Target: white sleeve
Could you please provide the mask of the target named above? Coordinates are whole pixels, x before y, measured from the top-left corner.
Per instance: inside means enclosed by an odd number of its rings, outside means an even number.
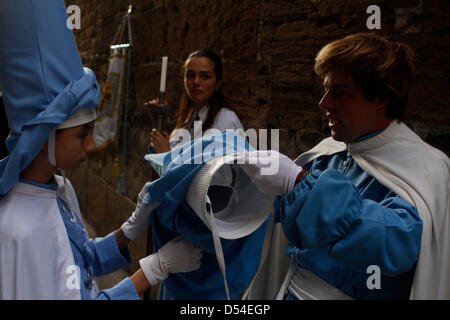
[[[235,130],[240,129],[245,130],[241,122],[235,112],[227,108],[221,108],[216,115],[212,125],[204,134],[208,134],[213,133],[209,130],[215,129],[212,131],[215,133],[224,131],[227,129],[231,129]],[[170,148],[172,149],[177,146],[188,141],[192,138],[186,129],[176,129],[171,137],[169,142],[170,144]]]
[[[171,149],[179,145],[187,142],[191,140],[191,137],[189,131],[183,128],[177,128],[179,129],[175,129],[169,140],[170,148]]]
[[[217,129],[221,131],[223,131],[227,129],[240,129],[244,130],[244,128],[241,122],[235,112],[227,108],[221,108],[218,112],[211,127],[212,128]]]

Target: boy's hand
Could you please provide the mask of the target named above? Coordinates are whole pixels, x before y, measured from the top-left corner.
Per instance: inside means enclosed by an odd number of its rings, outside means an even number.
[[[150,221],[150,214],[155,208],[159,206],[159,202],[157,202],[146,204],[142,203],[143,198],[147,191],[147,187],[148,183],[146,183],[139,194],[138,199],[137,205],[135,210],[132,214],[127,221],[122,224],[121,228],[124,234],[127,238],[131,240],[135,240],[138,236],[141,230],[145,227],[149,225]]]

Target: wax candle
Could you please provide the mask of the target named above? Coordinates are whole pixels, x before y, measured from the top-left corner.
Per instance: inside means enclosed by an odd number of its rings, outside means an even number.
[[[160,92],[165,92],[166,82],[167,71],[167,67],[168,57],[166,56],[164,57],[162,57],[162,61],[161,76],[160,88]]]

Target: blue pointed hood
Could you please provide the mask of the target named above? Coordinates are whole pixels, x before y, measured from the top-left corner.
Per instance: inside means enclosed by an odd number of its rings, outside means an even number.
[[[43,147],[51,132],[82,108],[96,108],[100,100],[100,91],[94,72],[83,67],[72,31],[68,29],[66,8],[63,0],[0,0],[0,79],[8,122],[11,131],[6,143],[10,155],[0,161],[0,194],[6,194],[18,180],[20,174],[31,162]]]

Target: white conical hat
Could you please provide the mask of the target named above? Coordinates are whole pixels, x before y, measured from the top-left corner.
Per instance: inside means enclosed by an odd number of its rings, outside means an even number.
[[[241,154],[231,154],[221,157],[212,159],[205,163],[193,179],[186,195],[186,201],[193,210],[208,227],[211,231],[213,228],[208,213],[210,209],[213,215],[218,234],[221,238],[228,239],[235,239],[244,237],[250,234],[263,224],[268,217],[273,206],[274,197],[260,192],[251,180],[240,167],[238,159],[244,156]],[[211,207],[208,208],[210,202]]]
[[[239,239],[251,234],[265,222],[273,208],[274,197],[260,192],[255,185],[239,166],[239,159],[244,158],[243,154],[234,153],[207,161],[197,173],[191,183],[185,198],[188,204],[208,228],[212,234],[217,261],[222,274],[227,298],[230,299],[229,289],[226,274],[226,264],[220,238],[229,239]]]

